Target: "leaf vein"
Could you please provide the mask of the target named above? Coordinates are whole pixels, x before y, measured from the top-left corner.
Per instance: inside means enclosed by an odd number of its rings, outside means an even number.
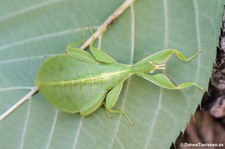
[[[31,100],[32,102],[31,97],[28,103],[27,112],[27,114],[25,120],[24,126],[22,134],[21,139],[20,149],[23,149],[24,145],[25,135],[26,135],[28,123],[30,114],[31,106]]]
[[[73,145],[73,149],[77,149],[76,148],[78,141],[81,129],[83,125],[83,117],[81,117],[79,125],[77,131],[75,135],[75,137]]]
[[[42,2],[44,3],[39,3],[37,4],[22,10],[16,12],[10,13],[12,14],[5,15],[5,16],[0,18],[0,22],[5,21],[7,20],[18,16],[29,12],[34,10],[39,9],[52,4],[55,3],[57,3],[62,1],[64,0],[51,0],[53,1]]]
[[[130,60],[130,64],[133,64],[134,60],[134,52],[135,48],[134,50],[135,44],[135,17],[134,6],[132,3],[130,7],[131,24],[131,47]],[[118,134],[120,127],[122,115],[119,115],[117,123],[116,122],[115,132],[112,138],[113,138],[109,146],[110,149],[112,149],[116,139],[118,139],[119,141]],[[126,97],[128,96],[128,92],[130,84],[130,78],[128,78],[127,83],[124,90],[124,101],[123,99],[121,109],[123,112],[126,102]]]
[[[194,2],[195,19],[196,34],[197,40],[197,48],[200,49],[201,49],[202,45],[201,44],[200,34],[199,17],[198,3],[197,0],[192,1]],[[195,80],[195,82],[197,82],[199,77],[200,69],[201,57],[199,53],[197,56],[198,57],[197,60],[197,70]]]
[[[163,94],[162,96],[163,89],[161,87],[160,90],[158,102],[157,107],[156,109],[153,117],[154,117],[150,126],[150,128],[148,134],[149,134],[147,138],[146,144],[144,145],[144,149],[148,149],[150,147],[148,147],[152,138],[153,134],[153,131],[156,124],[157,118],[159,115],[160,110],[162,105],[162,98]]]
[[[147,140],[145,146],[144,144],[144,149],[147,149],[149,145],[153,135],[153,132],[157,119],[158,116],[162,105],[163,88],[160,87],[160,91],[159,95],[158,104],[155,112],[153,118],[148,134]],[[169,35],[168,30],[168,24],[169,26],[168,21],[169,21],[168,18],[168,9],[167,0],[165,0],[163,1],[164,17],[164,32],[165,30],[164,37],[164,48],[167,48],[168,44],[168,39]],[[164,69],[163,71],[164,75],[166,73]]]
[[[61,55],[59,54],[48,54],[44,55],[36,56],[27,57],[17,58],[5,60],[0,61],[0,65],[3,64],[13,63],[16,62],[27,61],[36,59],[40,59],[54,56]]]
[[[32,38],[26,39],[12,43],[5,45],[4,45],[0,47],[0,51],[6,50],[6,49],[18,46],[19,45],[28,44],[26,43],[34,42],[40,40],[46,39],[58,36],[60,36],[72,33],[81,31],[84,30],[95,29],[98,27],[77,27],[79,28],[70,29],[62,31],[51,33],[46,34],[38,36]]]
[[[49,147],[54,133],[57,120],[58,116],[59,110],[56,109],[55,116],[54,114],[54,119],[52,124],[52,128],[49,135],[49,138],[46,145],[46,149],[50,148]]]
[[[0,88],[0,92],[8,91],[15,90],[32,90],[30,89],[34,88],[34,86],[19,86],[15,87],[10,87]]]

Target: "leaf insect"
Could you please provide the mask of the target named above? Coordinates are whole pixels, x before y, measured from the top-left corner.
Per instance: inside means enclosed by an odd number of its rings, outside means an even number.
[[[120,113],[125,115],[131,124],[132,123],[124,111],[113,109],[117,101],[123,86],[123,84],[127,78],[134,74],[139,76],[162,88],[173,90],[178,90],[192,86],[196,87],[204,92],[205,90],[201,87],[193,82],[187,82],[177,86],[173,84],[167,76],[162,73],[155,73],[156,70],[165,69],[165,64],[174,53],[181,61],[187,62],[194,58],[199,53],[197,52],[189,58],[186,58],[180,51],[173,49],[163,50],[155,53],[132,65],[127,65],[119,63],[106,53],[96,48],[91,45],[90,48],[91,54],[80,49],[69,46],[66,51],[67,54],[53,57],[49,59],[42,65],[35,82],[39,89],[41,94],[45,97],[48,102],[62,111],[72,113],[79,113],[83,116],[87,116],[91,114],[101,106],[104,105],[106,112]]]

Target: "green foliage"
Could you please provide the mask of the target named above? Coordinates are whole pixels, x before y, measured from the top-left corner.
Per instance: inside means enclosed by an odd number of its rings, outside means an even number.
[[[187,122],[201,100],[202,94],[198,89],[192,87],[177,91],[162,89],[137,76],[131,76],[125,83],[115,108],[125,110],[134,123],[132,127],[122,115],[113,114],[110,120],[102,107],[90,116],[83,118],[79,115],[60,112],[46,102],[43,96],[38,93],[12,113],[9,117],[0,122],[0,146],[7,149],[16,148],[76,148],[80,149],[93,148],[148,148],[152,149],[161,148],[168,148],[178,135],[185,127]],[[179,49],[185,56],[190,56],[199,48],[202,52],[189,63],[182,63],[174,58],[169,61],[164,72],[175,84],[192,81],[206,88],[210,77],[212,64],[215,58],[215,51],[218,41],[218,33],[220,29],[224,0],[195,0],[191,1],[171,0],[137,0],[132,8],[128,10],[116,21],[112,25],[103,36],[100,43],[101,48],[118,62],[129,64],[134,63],[160,50],[171,48]],[[10,0],[2,2],[0,9],[0,79],[0,110],[1,114],[27,94],[34,85],[36,74],[44,60],[49,57],[65,53],[65,46],[76,41],[82,41],[83,29],[89,30],[88,26],[98,27],[123,1],[101,0],[72,0],[68,1],[58,0],[41,1],[33,0],[16,2]],[[90,35],[88,30],[85,36]]]

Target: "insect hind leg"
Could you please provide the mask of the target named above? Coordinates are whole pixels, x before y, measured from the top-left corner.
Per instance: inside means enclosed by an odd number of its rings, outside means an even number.
[[[109,113],[108,109],[106,108],[106,104],[107,103],[103,102],[103,105],[106,113],[109,118],[113,118],[112,117]]]
[[[103,105],[104,105],[107,116],[110,118],[113,117],[109,114],[111,113],[115,113],[122,114],[124,115],[131,125],[135,124],[133,123],[135,122],[132,122],[128,115],[127,115],[125,111],[121,110],[109,109],[107,109],[106,104],[105,106],[105,102]]]

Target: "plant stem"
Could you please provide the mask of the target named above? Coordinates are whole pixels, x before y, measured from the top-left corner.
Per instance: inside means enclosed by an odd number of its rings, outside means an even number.
[[[4,113],[0,116],[0,121],[1,121],[6,117],[17,108],[23,103],[27,100],[32,98],[32,96],[39,90],[37,89],[39,88],[36,87],[32,88],[30,92],[22,98],[15,104]]]
[[[105,21],[97,30],[90,38],[86,40],[86,42],[79,48],[83,50],[87,48],[91,43],[93,41],[102,35],[115,20],[129,7],[133,4],[135,0],[126,0],[123,4],[112,13],[113,14],[109,16]]]

